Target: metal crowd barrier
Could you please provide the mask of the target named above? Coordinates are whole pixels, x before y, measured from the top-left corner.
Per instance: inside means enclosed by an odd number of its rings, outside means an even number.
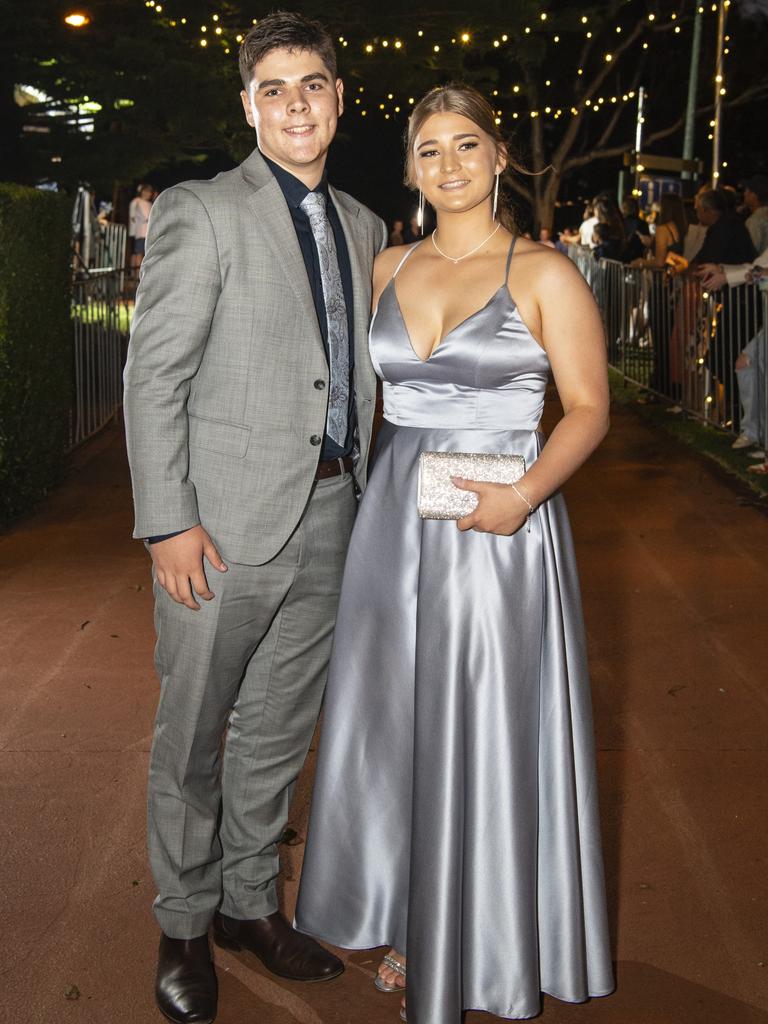
[[[626,382],[635,384],[691,415],[734,433],[745,431],[764,448],[768,440],[768,361],[766,357],[768,321],[768,291],[751,284],[709,292],[692,272],[670,275],[665,269],[634,267],[610,260],[595,260],[588,249],[571,245],[569,253],[593,291],[604,318],[609,364],[621,373]]]
[[[74,399],[70,422],[70,451],[95,434],[119,414],[122,398],[122,366],[129,333],[129,305],[122,296],[122,270],[112,270],[103,272],[96,271],[76,277],[73,286],[72,317],[74,336]]]

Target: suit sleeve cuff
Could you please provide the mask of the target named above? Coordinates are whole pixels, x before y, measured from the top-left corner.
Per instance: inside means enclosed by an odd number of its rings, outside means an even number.
[[[191,527],[189,528],[162,535],[153,536],[145,538],[146,543],[151,544],[155,544],[179,535],[191,529]]]

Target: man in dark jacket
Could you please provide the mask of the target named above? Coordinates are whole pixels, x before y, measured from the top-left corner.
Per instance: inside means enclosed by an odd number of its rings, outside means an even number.
[[[739,432],[739,408],[734,377],[734,366],[736,357],[756,329],[755,312],[742,289],[734,289],[735,295],[727,291],[721,294],[715,306],[716,329],[709,343],[708,363],[717,384],[713,393],[718,411],[718,418]],[[715,264],[751,263],[757,255],[750,235],[744,223],[731,210],[722,190],[708,190],[697,196],[695,205],[699,220],[707,229],[703,244],[692,265]]]
[[[750,235],[744,223],[730,210],[729,205],[721,190],[709,190],[697,196],[695,206],[699,222],[707,227],[704,242],[695,259],[696,264],[710,263],[719,264],[728,264],[750,262],[755,258],[756,252]]]

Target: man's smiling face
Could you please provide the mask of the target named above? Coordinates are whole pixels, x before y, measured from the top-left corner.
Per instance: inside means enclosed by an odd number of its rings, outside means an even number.
[[[243,90],[241,96],[247,121],[256,131],[259,148],[263,154],[310,186],[315,187],[322,175],[327,152],[336,130],[338,117],[343,109],[343,86],[340,79],[333,80],[321,58],[314,51],[280,49],[271,50],[255,66],[248,90]]]

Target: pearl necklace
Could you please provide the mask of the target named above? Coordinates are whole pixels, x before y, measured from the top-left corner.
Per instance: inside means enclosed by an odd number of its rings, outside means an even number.
[[[501,227],[500,221],[493,230],[481,243],[471,250],[463,255],[457,258],[450,257],[441,250],[438,245],[435,238],[437,229],[432,232],[431,237],[433,245],[438,254],[455,265],[477,252],[480,249],[492,238]]]

